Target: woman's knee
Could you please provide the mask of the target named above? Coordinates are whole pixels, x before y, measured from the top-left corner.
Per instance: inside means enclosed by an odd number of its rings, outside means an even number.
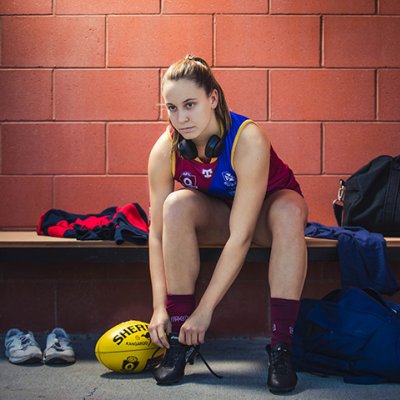
[[[276,201],[271,204],[269,215],[271,228],[277,227],[284,228],[296,227],[304,228],[307,221],[308,213],[307,205],[303,198],[295,192],[292,193],[286,192],[276,199]]]
[[[199,206],[196,194],[189,190],[182,189],[169,194],[164,203],[163,208],[163,219],[164,223],[172,222],[175,225],[180,223],[178,222],[183,222],[187,223],[194,220],[194,216]]]

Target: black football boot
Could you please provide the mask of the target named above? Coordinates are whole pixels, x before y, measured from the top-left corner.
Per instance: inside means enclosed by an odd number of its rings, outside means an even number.
[[[286,344],[278,344],[274,346],[267,345],[267,350],[269,357],[268,379],[267,384],[271,393],[284,393],[293,391],[297,383],[297,376],[293,368],[291,360],[291,353]]]
[[[153,375],[156,380],[158,385],[170,385],[178,383],[183,378],[185,367],[187,363],[193,364],[196,355],[199,347],[184,345],[180,343],[177,335],[169,334],[169,340],[170,348],[166,350],[165,355],[159,366],[152,370]]]

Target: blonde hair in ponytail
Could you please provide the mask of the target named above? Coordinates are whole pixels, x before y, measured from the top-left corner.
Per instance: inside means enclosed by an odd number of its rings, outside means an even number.
[[[207,62],[203,59],[189,54],[182,59],[179,60],[170,66],[163,77],[162,84],[163,85],[165,81],[177,81],[181,79],[186,79],[195,82],[197,86],[204,89],[207,95],[210,95],[214,89],[218,91],[218,103],[215,111],[217,120],[221,128],[220,136],[222,137],[225,132],[229,130],[231,123],[231,119],[229,110],[223,90],[215,78]],[[174,131],[172,148],[172,152],[176,150],[178,144],[182,139],[182,137],[171,124]]]

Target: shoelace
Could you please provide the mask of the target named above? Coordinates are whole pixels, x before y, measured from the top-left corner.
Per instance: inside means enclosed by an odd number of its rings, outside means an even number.
[[[63,351],[63,347],[61,343],[57,340],[53,343],[52,347],[51,345],[50,347],[55,349],[57,351]]]
[[[31,341],[29,336],[25,335],[24,335],[20,337],[21,348],[25,350],[29,345],[34,344]]]
[[[273,351],[271,351],[271,364],[274,368],[278,374],[287,374],[287,373],[289,369],[289,361],[287,351],[283,349],[277,349]]]
[[[196,356],[200,357],[200,358],[206,366],[212,375],[214,375],[216,378],[221,379],[224,377],[214,372],[205,359],[198,349],[197,350],[195,354],[196,354]]]
[[[176,363],[179,359],[182,354],[185,353],[185,349],[182,347],[177,347],[175,346],[170,348],[170,351],[168,351],[162,362],[163,366],[168,367],[174,367]],[[158,350],[159,349],[155,350],[158,351]],[[186,359],[186,354],[185,357]],[[187,359],[186,362],[188,361]]]
[[[212,375],[221,380],[223,377],[212,370],[212,369],[205,359],[203,355],[199,352],[199,346],[193,347],[195,346],[190,346],[188,350],[185,350],[184,347],[172,347],[170,351],[168,352],[166,357],[163,358],[162,364],[167,367],[174,367],[174,366],[182,353],[185,352],[185,362],[188,363],[193,364],[195,357],[199,357],[203,362]],[[154,353],[152,357],[153,358],[155,353]],[[156,352],[159,350],[157,348]]]
[[[20,348],[25,351],[28,346],[37,346],[37,343],[27,334],[23,335],[20,335],[15,338],[17,340],[20,342]],[[17,345],[14,341],[10,341],[7,345],[7,347],[10,351],[11,348],[18,346]]]
[[[53,348],[57,351],[63,351],[68,347],[70,347],[70,343],[68,339],[60,338],[56,338],[54,342],[49,348]]]

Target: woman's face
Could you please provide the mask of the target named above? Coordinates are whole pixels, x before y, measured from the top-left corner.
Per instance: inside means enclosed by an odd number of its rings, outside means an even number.
[[[215,109],[218,103],[218,94],[215,89],[210,95],[207,95],[204,89],[198,86],[192,81],[185,79],[181,79],[177,81],[168,80],[164,82],[162,94],[167,108],[169,118],[172,124],[179,133],[187,140],[193,140],[199,144],[208,140],[209,136],[218,132],[218,125],[215,114]]]

